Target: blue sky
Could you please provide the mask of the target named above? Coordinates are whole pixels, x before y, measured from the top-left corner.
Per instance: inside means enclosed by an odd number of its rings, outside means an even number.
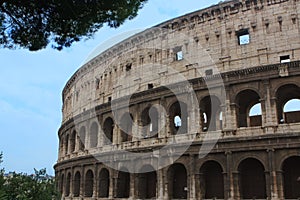
[[[57,158],[58,142],[57,131],[61,123],[61,109],[62,105],[61,96],[61,92],[66,82],[72,75],[86,60],[89,56],[99,45],[113,36],[129,31],[150,27],[167,20],[208,6],[220,2],[215,0],[211,1],[187,0],[186,1],[176,0],[165,1],[159,0],[149,0],[149,1],[134,20],[128,21],[118,29],[103,28],[90,40],[80,42],[67,49],[60,52],[49,48],[35,52],[30,52],[26,50],[14,50],[0,49],[0,57],[1,61],[0,72],[0,123],[1,131],[0,150],[4,155],[4,162],[2,165],[6,171],[13,171],[29,173],[33,173],[33,168],[47,168],[47,173],[54,174],[53,167]]]

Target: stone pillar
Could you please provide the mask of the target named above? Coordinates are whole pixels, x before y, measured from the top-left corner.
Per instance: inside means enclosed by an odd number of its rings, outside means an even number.
[[[197,169],[196,171],[195,169],[196,174],[195,172],[195,185],[196,199],[201,199],[201,190],[200,190],[202,182],[201,184],[200,181],[200,174]]]
[[[236,106],[235,102],[230,102],[230,91],[229,87],[226,87],[226,96],[225,105],[221,105],[226,108],[223,109],[223,129],[226,132],[231,132],[235,130],[236,130],[237,126],[237,121],[236,110],[237,104]]]
[[[163,169],[161,169],[157,171],[157,198],[160,199],[164,199],[164,192],[165,182],[164,178],[165,176],[163,172]]]
[[[84,167],[85,166],[81,165],[81,175],[80,190],[80,195],[79,195],[81,200],[82,199],[83,199],[85,191],[84,190],[84,182],[85,180]]]
[[[199,199],[204,199],[205,197],[205,181],[204,174],[200,172],[198,175],[198,178],[200,179],[198,179],[200,183],[200,187],[198,188],[199,190]]]
[[[168,126],[167,128],[168,124],[168,122],[167,124],[168,119],[166,115],[167,114],[163,112],[159,112],[158,110],[159,116],[158,131],[159,131],[158,134],[158,138],[165,138],[166,132],[167,134]]]
[[[94,173],[93,188],[93,198],[96,199],[98,195],[98,189],[97,191],[98,185],[98,165],[96,164],[94,164]]]
[[[75,168],[71,167],[71,171],[70,186],[69,197],[71,197],[71,199],[72,199],[74,195],[73,192],[74,178],[73,180],[74,174],[74,169]]]
[[[137,183],[136,177],[135,174],[131,173],[130,174],[130,187],[129,198],[131,199],[135,199],[135,190]]]
[[[270,174],[270,186],[271,186],[270,191],[271,195],[270,193],[271,200],[272,199],[276,200],[279,199],[279,190],[277,182],[277,176],[275,167],[274,158],[274,154],[275,150],[273,149],[269,149],[267,150],[268,154],[268,162]]]
[[[114,197],[114,182],[115,178],[114,180],[114,175],[112,171],[113,170],[109,170],[109,176],[110,174],[109,179],[109,199],[113,199]]]
[[[169,196],[169,188],[168,190],[169,186],[168,173],[168,171],[165,167],[163,170],[162,168],[163,178],[163,184],[164,182],[163,187],[163,199],[166,200],[170,199]]]
[[[283,180],[283,171],[279,170],[277,171],[276,172],[277,184],[278,188],[277,186],[278,192],[278,198],[280,199],[284,199],[284,194],[283,183],[284,185]]]
[[[233,185],[233,191],[234,189],[233,195],[234,195],[232,199],[238,200],[239,198],[240,200],[240,190],[239,185],[240,187],[240,182],[239,178],[240,174],[238,171],[232,171],[232,173],[233,181],[232,179]]]
[[[234,183],[232,171],[232,152],[230,151],[226,152],[225,151],[226,159],[226,172],[227,170],[226,180],[224,177],[225,183],[225,193],[224,195],[225,199],[234,199]]]
[[[265,101],[264,105],[265,109],[265,117],[264,115],[265,121],[264,126],[267,127],[277,126],[278,124],[277,110],[276,101],[276,97],[272,96],[270,92],[270,86],[269,81],[264,81],[265,97]]]
[[[195,170],[195,159],[194,155],[190,155],[189,158],[189,167],[188,171],[189,169],[188,188],[188,199],[192,200],[196,200],[196,180],[195,180],[196,178],[195,173],[196,175]]]

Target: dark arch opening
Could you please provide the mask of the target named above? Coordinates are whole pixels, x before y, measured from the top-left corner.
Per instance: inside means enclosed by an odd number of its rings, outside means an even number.
[[[183,164],[179,164],[177,163],[172,165],[171,165],[168,170],[168,185],[169,197],[176,199],[187,199],[187,172],[185,167]]]
[[[85,197],[92,197],[93,195],[94,178],[94,175],[92,171],[90,170],[89,169],[86,173],[85,180]]]
[[[117,183],[117,198],[129,198],[130,190],[130,175],[127,171],[129,170],[123,168],[119,171]]]
[[[221,106],[221,104],[219,99],[215,96],[206,96],[208,97],[204,97],[200,102],[200,106],[201,122],[202,131],[214,131],[222,128],[220,126],[220,121],[219,117],[221,110],[220,104]]]
[[[60,188],[60,192],[62,196],[64,192],[64,174],[61,175]]]
[[[242,198],[245,199],[266,199],[267,195],[266,194],[266,188],[265,171],[264,167],[261,162],[256,159],[252,158],[247,158],[241,162],[238,168],[239,173],[240,177],[240,193]]]
[[[70,194],[70,190],[71,180],[71,175],[72,174],[68,173],[66,183],[66,189],[65,192],[66,190],[65,195],[67,198]]]
[[[90,128],[90,148],[92,148],[97,147],[98,141],[98,126],[96,122],[93,122]]]
[[[113,142],[113,136],[114,126],[114,122],[112,118],[108,117],[104,122],[103,129],[105,136],[104,141],[104,145],[112,144]]]
[[[65,138],[65,155],[68,155],[69,139],[69,135],[66,135]]]
[[[203,164],[200,170],[201,179],[200,181],[203,188],[201,188],[202,194],[204,195],[204,199],[224,199],[224,186],[223,171],[221,165],[215,161],[207,161],[207,162]]]
[[[80,193],[81,176],[80,172],[77,171],[75,174],[74,178],[73,193],[74,197],[79,197]]]
[[[98,193],[98,197],[103,198],[108,198],[109,196],[109,188],[110,182],[109,177],[110,179],[109,175],[109,171],[106,169],[102,169],[99,174],[99,180]]]
[[[293,111],[286,111],[285,113],[284,109],[285,105],[291,100],[296,99],[300,100],[300,88],[297,86],[293,84],[289,84],[282,86],[278,89],[276,93],[277,109],[278,119],[278,123],[295,123],[300,122],[300,108],[298,107]]]
[[[120,129],[121,135],[121,142],[127,142],[132,140],[132,132],[133,120],[133,116],[129,113],[124,113],[120,121],[120,125],[121,131]]]
[[[262,124],[262,115],[250,116],[249,113],[251,108],[256,104],[260,103],[260,97],[255,91],[247,89],[247,90],[242,91],[236,96],[237,112],[237,121],[238,127],[244,127],[257,126],[261,126]]]
[[[75,150],[76,139],[76,135],[77,135],[75,130],[74,130],[71,135],[70,140],[70,153],[73,153]]]
[[[158,135],[159,114],[155,107],[148,107],[142,111],[141,116],[141,125],[143,126],[142,133],[142,134],[144,138],[148,138],[157,137]]]
[[[169,116],[170,128],[171,134],[175,135],[176,134],[184,134],[188,132],[188,115],[187,106],[185,103],[177,101],[178,102],[173,103],[170,108],[169,111]],[[180,118],[180,122],[179,120]]]
[[[141,199],[151,199],[156,198],[157,179],[157,175],[156,172],[152,166],[148,165],[142,167],[141,172],[145,172],[146,173],[141,173],[137,175],[138,177],[138,188],[137,190],[138,192],[137,197]]]
[[[85,127],[81,127],[79,134],[79,149],[80,151],[84,151],[85,147],[86,135],[86,131]]]
[[[299,199],[300,197],[300,157],[298,156],[294,156],[289,158],[284,161],[282,169],[283,173],[283,179],[284,185],[283,183],[284,189],[284,193],[285,199]]]

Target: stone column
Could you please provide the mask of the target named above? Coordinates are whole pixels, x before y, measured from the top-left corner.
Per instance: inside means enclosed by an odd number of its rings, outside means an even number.
[[[109,176],[110,174],[109,179],[109,199],[113,199],[114,197],[114,175],[112,171],[113,170],[109,170]]]
[[[271,193],[270,195],[271,199],[275,199],[273,200],[279,199],[279,191],[277,181],[277,176],[275,167],[274,158],[274,154],[275,150],[273,149],[269,149],[267,150],[268,154],[268,162],[270,174],[270,187],[271,185],[270,192]]]
[[[73,178],[74,176],[74,169],[75,168],[71,167],[71,171],[70,186],[70,190],[69,194],[70,192],[69,197],[71,197],[71,199],[72,199],[74,195],[73,192],[73,188],[74,182],[73,184],[74,180]]]
[[[79,195],[81,200],[82,198],[83,200],[84,195],[84,191],[85,193],[84,188],[84,184],[85,178],[84,171],[84,167],[85,166],[81,165],[81,175],[80,190],[80,195]]]
[[[130,174],[130,187],[129,198],[131,199],[135,199],[135,191],[137,183],[136,177],[135,174],[131,173]]]
[[[164,176],[165,176],[163,172],[163,169],[161,169],[157,171],[157,198],[160,199],[164,199],[164,185],[165,187]]]
[[[234,183],[232,171],[232,152],[230,151],[226,152],[225,151],[226,159],[226,165],[227,175],[225,181],[225,196],[224,194],[225,199],[234,199]]]
[[[188,199],[192,200],[196,200],[196,180],[195,180],[196,178],[195,173],[196,175],[195,170],[195,159],[194,155],[189,155],[189,176],[188,181],[189,179],[188,190]]]
[[[97,190],[98,186],[98,165],[96,164],[94,164],[94,173],[93,188],[93,198],[94,198],[96,199],[98,195],[98,188]]]
[[[239,185],[240,187],[240,182],[239,178],[240,174],[238,171],[232,171],[232,173],[233,181],[232,179],[233,185],[233,191],[234,189],[233,195],[234,195],[232,199],[238,200],[239,198],[240,200],[240,190]]]
[[[223,112],[223,126],[224,124],[223,130],[226,132],[230,132],[228,133],[235,131],[237,127],[237,122],[236,111],[237,105],[233,102],[230,101],[230,91],[229,87],[226,87],[226,96],[225,105],[221,105],[224,107]]]
[[[263,82],[265,91],[265,101],[264,105],[265,109],[265,122],[264,126],[268,128],[268,127],[277,126],[278,124],[277,110],[276,101],[276,97],[272,96],[270,92],[270,84],[268,80],[267,80]]]
[[[278,198],[280,199],[284,199],[284,194],[283,183],[284,185],[283,180],[283,171],[279,170],[277,171],[276,172],[277,184],[278,188],[277,186],[278,192]]]

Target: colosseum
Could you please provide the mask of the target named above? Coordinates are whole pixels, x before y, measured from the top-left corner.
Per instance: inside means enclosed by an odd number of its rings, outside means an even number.
[[[59,190],[64,200],[119,199],[262,199],[300,199],[300,107],[295,106],[300,98],[300,24],[298,13],[300,9],[300,0],[231,0],[167,21],[129,37],[106,50],[81,67],[68,81],[62,92],[63,106],[63,117],[62,124],[58,132],[59,142],[59,154],[57,162],[54,166]]]

